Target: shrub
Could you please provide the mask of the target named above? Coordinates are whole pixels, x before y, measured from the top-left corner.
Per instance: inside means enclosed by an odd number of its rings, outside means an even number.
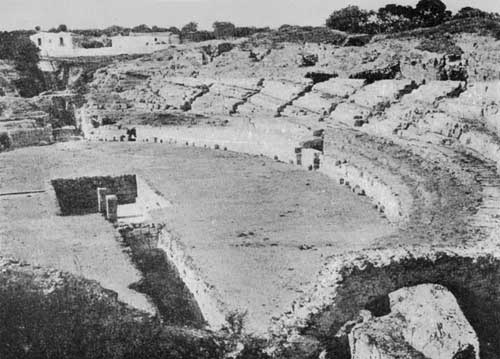
[[[418,50],[450,55],[454,57],[459,57],[463,54],[463,50],[458,46],[456,44],[454,40],[450,36],[442,35],[432,35],[421,40],[420,44],[416,48]]]
[[[38,68],[39,56],[39,49],[31,41],[28,36],[31,33],[13,32],[0,32],[0,59],[13,61],[16,69],[19,73],[19,79],[13,82],[22,97],[32,97],[47,89],[42,71]]]
[[[247,311],[243,312],[236,311],[232,311],[226,315],[226,321],[229,325],[228,329],[231,334],[236,336],[240,336],[242,334],[245,322],[245,319],[247,315]]]
[[[0,132],[0,151],[5,150],[10,148],[12,144],[11,139],[8,133],[6,132]]]
[[[272,30],[267,34],[258,33],[253,36],[254,39],[258,39],[262,38],[270,40],[275,43],[286,42],[290,42],[301,43],[305,42],[316,43],[320,43],[340,45],[345,41],[347,36],[344,32],[338,31],[325,27],[308,27],[284,25],[277,30]]]
[[[0,357],[7,359],[22,358],[26,359],[47,358],[115,359],[128,358],[207,358],[222,358],[222,350],[216,342],[206,335],[191,334],[186,330],[164,327],[158,319],[149,317],[118,302],[115,296],[89,281],[65,277],[62,285],[48,294],[44,294],[34,283],[34,279],[26,275],[14,277],[13,273],[0,276]]]
[[[470,7],[465,7],[461,9],[454,15],[454,19],[477,18],[486,18],[490,17],[490,14],[479,9]]]
[[[222,39],[234,37],[236,29],[235,25],[229,22],[220,22],[218,21],[213,23],[213,30],[215,38],[220,39]]]
[[[415,10],[418,15],[419,21],[419,25],[426,27],[438,25],[451,18],[451,12],[446,10],[446,5],[442,1],[438,0],[420,0],[417,4]]]
[[[271,358],[268,354],[264,352],[265,345],[266,343],[262,340],[257,339],[252,337],[245,337],[243,344],[244,346],[242,351],[236,356],[236,359],[269,359]]]
[[[63,24],[62,24],[58,26],[57,31],[58,32],[67,32],[68,30],[68,29],[67,25]]]
[[[104,47],[104,44],[102,42],[95,40],[92,40],[88,41],[82,42],[81,46],[84,48],[88,49],[93,48],[100,48]]]
[[[359,33],[363,31],[364,26],[368,20],[370,13],[364,10],[362,10],[357,6],[350,6],[333,12],[326,21],[326,26],[332,29],[354,33]]]

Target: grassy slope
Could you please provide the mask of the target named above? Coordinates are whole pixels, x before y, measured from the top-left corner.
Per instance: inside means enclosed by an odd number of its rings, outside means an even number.
[[[58,285],[48,290],[40,283],[40,277],[45,278],[51,275],[30,272],[24,269],[5,269],[0,276],[0,357],[5,359],[14,358],[148,358],[217,358],[222,356],[222,347],[205,332],[163,326],[158,319],[149,317],[118,302],[115,293],[103,289],[94,282],[61,273]]]

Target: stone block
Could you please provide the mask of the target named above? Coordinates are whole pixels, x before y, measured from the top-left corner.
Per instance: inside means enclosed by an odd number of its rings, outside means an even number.
[[[467,358],[479,358],[479,343],[476,333],[462,312],[454,296],[443,286],[432,284],[424,284],[418,286],[400,289],[390,294],[391,311],[404,319],[405,325],[402,329],[403,336],[408,343],[431,359],[460,357]]]
[[[118,199],[116,195],[107,195],[106,198],[106,219],[112,222],[116,222],[117,220],[117,215]]]
[[[98,212],[104,214],[106,213],[106,196],[111,193],[110,192],[107,187],[98,187],[97,190],[98,208]]]

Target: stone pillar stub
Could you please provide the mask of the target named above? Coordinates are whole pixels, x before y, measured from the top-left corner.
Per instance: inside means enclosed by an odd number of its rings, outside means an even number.
[[[108,188],[104,187],[98,187],[97,190],[98,208],[98,212],[101,213],[105,214],[106,212],[106,195],[110,194]]]
[[[297,165],[301,166],[302,164],[302,148],[300,147],[296,147],[295,150],[296,157],[296,161]]]
[[[106,198],[106,219],[107,219],[112,222],[116,222],[117,220],[117,216],[118,200],[116,195],[107,195]]]
[[[319,153],[315,153],[314,156],[313,162],[314,170],[319,170],[320,166],[320,157]]]

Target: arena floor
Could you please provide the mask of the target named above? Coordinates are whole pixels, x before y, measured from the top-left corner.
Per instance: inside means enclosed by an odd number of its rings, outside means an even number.
[[[368,248],[380,238],[396,231],[372,206],[367,198],[355,195],[344,186],[335,184],[323,174],[307,171],[262,157],[199,148],[137,143],[88,143],[83,141],[42,147],[25,148],[0,154],[0,194],[46,190],[41,193],[0,196],[0,248],[4,256],[11,255],[31,263],[69,271],[99,281],[104,287],[115,290],[123,301],[145,310],[153,310],[144,296],[127,287],[141,278],[118,243],[115,230],[98,215],[62,217],[57,214],[57,205],[50,183],[50,179],[100,175],[137,174],[174,205],[155,214],[155,219],[164,222],[178,234],[193,262],[209,285],[213,286],[229,309],[247,312],[246,330],[258,332],[267,329],[270,318],[288,310],[292,301],[313,283],[325,257],[343,252]]]

